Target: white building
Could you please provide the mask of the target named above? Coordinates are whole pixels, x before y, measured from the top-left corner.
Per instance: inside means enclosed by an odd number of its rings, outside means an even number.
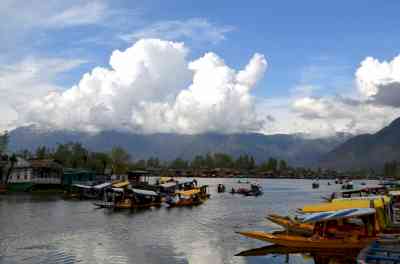
[[[33,173],[31,163],[22,158],[18,157],[17,156],[17,161],[14,166],[14,167],[11,172],[8,181],[10,183],[22,183],[31,182],[32,180],[32,175]]]

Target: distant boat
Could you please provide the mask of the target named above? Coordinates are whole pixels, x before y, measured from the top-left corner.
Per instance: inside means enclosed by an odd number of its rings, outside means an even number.
[[[343,182],[342,189],[346,190],[350,190],[354,188],[354,186],[352,181],[346,181],[344,184]]]
[[[233,194],[241,194],[247,196],[258,196],[263,194],[262,188],[260,185],[256,184],[251,184],[250,188],[244,188],[242,187],[235,190],[233,187],[230,193]]]
[[[312,184],[312,188],[315,189],[319,188],[319,183],[316,181],[315,180]]]
[[[226,188],[225,189],[225,185],[222,184],[218,184],[217,188],[217,192],[220,193],[224,193]]]

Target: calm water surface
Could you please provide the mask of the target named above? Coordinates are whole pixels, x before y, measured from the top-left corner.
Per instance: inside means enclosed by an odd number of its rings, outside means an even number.
[[[329,187],[326,181],[321,181],[321,187],[317,190],[311,190],[311,180],[254,180],[264,187],[264,195],[259,197],[245,197],[228,193],[220,194],[216,193],[217,183],[224,183],[228,189],[239,186],[236,179],[200,179],[199,184],[209,184],[212,197],[204,204],[197,207],[168,209],[164,207],[141,211],[113,211],[95,208],[90,201],[80,201],[64,200],[54,196],[22,195],[0,195],[0,263],[154,263],[339,263],[347,263],[337,259],[299,254],[286,255],[269,255],[246,257],[234,256],[240,252],[269,245],[268,244],[240,236],[234,231],[245,230],[275,230],[280,228],[267,222],[264,218],[267,213],[293,214],[295,209],[300,207],[304,204],[321,201],[320,195],[327,195],[339,188],[333,184]]]

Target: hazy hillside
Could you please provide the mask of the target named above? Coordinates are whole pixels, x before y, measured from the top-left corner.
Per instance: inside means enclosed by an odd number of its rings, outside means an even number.
[[[400,160],[400,118],[395,120],[388,126],[374,134],[359,135],[350,139],[327,154],[320,160],[320,165],[324,167],[349,169],[350,168],[381,168],[385,161]]]

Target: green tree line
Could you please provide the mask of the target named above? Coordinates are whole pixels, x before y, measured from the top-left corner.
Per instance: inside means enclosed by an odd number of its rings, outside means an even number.
[[[177,158],[169,162],[163,161],[156,157],[151,157],[147,159],[133,160],[129,153],[121,147],[115,147],[109,152],[94,152],[90,151],[81,144],[76,142],[72,142],[64,144],[58,144],[56,148],[52,149],[44,146],[39,146],[33,153],[28,150],[22,150],[17,154],[26,159],[52,159],[58,162],[65,167],[70,168],[83,168],[92,170],[98,173],[105,173],[108,168],[112,173],[121,174],[129,170],[138,169],[160,168],[183,169],[209,169],[222,168],[244,170],[256,170],[254,169],[269,171],[285,170],[288,168],[287,161],[270,158],[260,164],[256,164],[255,157],[245,154],[236,157],[223,153],[208,153],[204,155],[197,155],[191,160],[186,160],[181,158]]]

